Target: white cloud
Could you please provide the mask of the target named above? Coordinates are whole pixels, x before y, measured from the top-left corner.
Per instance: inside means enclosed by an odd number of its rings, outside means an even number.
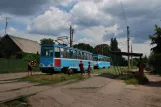
[[[70,20],[69,21],[70,17],[68,13],[67,15],[67,13],[62,11],[57,8],[53,7],[52,7],[43,14],[36,17],[33,21],[33,23],[27,26],[27,29],[29,32],[43,34],[49,34],[55,36],[59,35],[60,34],[65,32],[69,32]]]
[[[36,41],[40,43],[40,40],[44,38],[48,38],[57,39],[55,37],[47,35],[31,34],[27,33],[28,32],[23,32],[15,29],[15,28],[10,27],[9,29],[8,27],[7,34],[12,35],[18,37],[24,38]],[[3,30],[1,31],[0,32],[1,33],[3,33],[5,31]]]
[[[47,8],[44,13],[42,13],[35,17],[30,21],[31,17],[24,20],[20,20],[22,18],[14,17],[15,22],[17,23],[20,21],[23,23],[27,24],[27,30],[29,33],[18,31],[13,28],[9,28],[8,31],[12,31],[10,33],[16,36],[19,35],[23,35],[23,37],[39,41],[40,38],[49,37],[55,37],[59,35],[62,36],[69,36],[69,27],[70,25],[74,26],[75,30],[74,39],[75,43],[83,42],[88,43],[94,45],[105,43],[109,44],[111,37],[116,37],[119,43],[119,47],[123,51],[127,51],[126,28],[123,15],[123,11],[120,4],[120,0],[56,0],[61,3],[64,7],[60,6],[60,4],[52,0],[50,0],[50,4],[47,6],[53,6]],[[133,44],[133,48],[134,52],[139,52],[147,54],[151,53],[150,52],[150,45],[149,47],[150,42],[147,37],[149,34],[153,34],[153,25],[160,22],[156,21],[156,20],[160,19],[159,14],[155,13],[161,10],[160,6],[161,0],[141,0],[143,1],[135,0],[121,0],[124,6],[125,12],[126,13],[131,32],[130,36],[132,36],[130,44]],[[75,7],[70,8],[72,2],[79,2],[73,6]],[[67,9],[69,6],[71,11],[65,11],[64,8]],[[47,36],[52,35],[54,36]]]

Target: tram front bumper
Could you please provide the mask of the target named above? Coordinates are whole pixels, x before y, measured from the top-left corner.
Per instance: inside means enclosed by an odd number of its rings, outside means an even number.
[[[46,73],[54,73],[55,69],[54,71],[54,67],[42,67],[40,68],[41,72]]]

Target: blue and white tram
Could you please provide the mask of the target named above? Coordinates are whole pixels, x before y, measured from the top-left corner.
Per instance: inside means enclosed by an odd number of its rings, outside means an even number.
[[[65,72],[69,73],[70,70],[70,73],[74,71],[80,71],[79,65],[80,61],[82,61],[84,65],[84,69],[87,70],[88,66],[88,62],[92,63],[91,64],[91,69],[93,69],[94,63],[94,61],[92,61],[92,53],[90,53],[90,52],[77,49],[62,45],[58,44],[55,44],[51,45],[41,45],[41,49],[40,62],[40,68],[43,73],[51,73],[51,74],[55,72]]]
[[[93,60],[95,61],[94,64],[94,68],[97,69],[106,68],[110,68],[110,57],[98,54],[93,54]]]

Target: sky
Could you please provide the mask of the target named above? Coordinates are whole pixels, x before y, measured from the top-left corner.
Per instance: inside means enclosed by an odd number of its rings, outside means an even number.
[[[129,26],[130,28],[130,47],[132,44],[133,52],[137,52],[145,54],[145,55],[149,55],[151,46],[148,36],[154,34],[154,25],[156,24],[161,25],[160,23],[161,18],[161,14],[157,14],[161,12],[161,0],[100,0],[0,0],[0,36],[4,35],[5,21],[4,16],[9,17],[8,22],[7,33],[11,35],[29,39],[34,40],[40,42],[40,39],[45,38],[51,38],[55,39],[60,36],[69,36],[69,30],[70,24],[75,29],[74,36],[74,44],[81,43],[88,43],[94,46],[103,43],[110,44],[110,39],[113,37],[117,38],[119,47],[122,51],[127,51],[127,34],[126,27]]]

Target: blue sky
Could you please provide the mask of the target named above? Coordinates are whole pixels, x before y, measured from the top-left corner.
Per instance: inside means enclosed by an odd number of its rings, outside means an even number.
[[[58,36],[69,36],[69,26],[72,25],[75,29],[74,40],[76,44],[81,42],[88,43],[94,46],[101,43],[105,43],[109,44],[111,37],[116,37],[119,42],[119,46],[122,51],[127,51],[126,44],[126,26],[129,25],[130,27],[130,36],[131,40],[130,42],[133,46],[135,52],[141,52],[148,55],[150,52],[150,41],[147,35],[154,34],[154,25],[156,24],[160,25],[161,14],[157,14],[161,11],[161,0],[141,0],[143,1],[137,0],[26,0],[28,1],[20,0],[0,0],[0,16],[7,16],[12,18],[7,21],[9,21],[7,33],[12,35],[26,38],[38,41],[43,38],[55,38]],[[5,19],[0,18],[0,35],[4,34]],[[122,1],[127,20],[127,24],[125,23],[125,19],[123,11],[121,7],[120,1]]]

